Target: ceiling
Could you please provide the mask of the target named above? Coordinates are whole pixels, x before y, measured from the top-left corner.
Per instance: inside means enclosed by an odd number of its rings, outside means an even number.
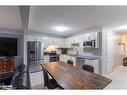
[[[126,7],[124,6],[70,6],[72,7],[66,6],[32,6],[31,8],[30,6],[29,23],[29,30],[32,31],[36,31],[46,33],[59,35],[64,36],[70,35],[77,32],[82,31],[88,28],[96,26],[102,26],[106,27],[110,29],[113,29],[119,26],[127,24],[127,5]],[[66,31],[62,32],[62,33],[52,29],[53,26],[59,26],[59,25],[68,27],[69,29]]]
[[[59,36],[63,36],[63,37],[71,35],[75,33],[81,32],[88,28],[98,26],[102,26],[113,30],[118,27],[123,25],[127,25],[127,6],[30,6],[30,8],[27,8],[28,11],[20,11],[22,10],[19,10],[24,8],[20,8],[17,6],[0,6],[0,28],[5,28],[14,29],[23,30],[24,25],[29,25],[25,28],[28,28],[29,31],[38,32],[56,35]],[[64,26],[68,28],[67,30],[63,32],[59,32],[54,29],[52,29],[56,26]],[[123,32],[125,31],[126,33],[126,30],[118,30]],[[28,12],[28,14],[27,15],[24,13]],[[23,9],[25,10],[26,8]],[[25,15],[24,17],[22,16]]]
[[[0,28],[4,28],[15,29],[21,30],[22,28],[22,22],[20,13],[19,8],[20,7],[14,6],[0,6]]]

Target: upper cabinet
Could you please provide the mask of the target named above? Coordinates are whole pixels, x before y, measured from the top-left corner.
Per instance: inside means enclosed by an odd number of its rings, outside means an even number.
[[[64,46],[64,39],[60,38],[44,38],[43,40],[44,46],[45,48],[49,46],[55,46],[56,48],[60,48]]]
[[[98,32],[91,32],[93,33],[88,33],[86,38],[87,38],[88,43],[90,41],[95,41],[95,48],[99,48],[99,39],[100,41],[99,37],[100,33]]]
[[[56,48],[60,48],[65,46],[64,43],[64,39],[62,38],[48,37],[41,36],[35,35],[25,35],[26,41],[42,41],[44,48],[45,48],[52,45],[56,46]]]
[[[101,33],[97,32],[92,32],[90,33],[86,33],[84,34],[71,37],[65,39],[66,46],[70,48],[77,47],[79,47],[84,48],[83,43],[84,41],[88,41],[95,40],[95,48],[99,48],[99,34]]]
[[[45,49],[47,47],[53,45],[57,48],[70,48],[79,47],[84,48],[83,43],[85,41],[95,40],[96,44],[95,42],[96,45],[95,45],[97,49],[99,46],[99,32],[93,32],[89,33],[86,33],[70,37],[66,38],[62,38],[48,37],[44,37],[33,35],[27,35],[27,41],[42,41]]]

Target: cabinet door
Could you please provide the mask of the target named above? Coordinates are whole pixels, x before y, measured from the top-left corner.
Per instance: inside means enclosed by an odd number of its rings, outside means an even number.
[[[89,40],[95,40],[96,38],[96,32],[92,32],[94,33],[90,33],[89,38]]]
[[[49,63],[49,56],[48,55],[44,55],[44,63]]]
[[[66,63],[69,59],[70,61],[70,56],[68,54],[67,56]]]
[[[72,56],[71,55],[70,60],[71,60],[73,61],[73,65],[76,66],[76,57]]]
[[[65,62],[64,57],[64,55],[60,55],[60,61],[61,61]]]
[[[59,40],[58,43],[58,47],[60,48],[64,48],[65,47],[64,40]]]
[[[92,65],[91,62],[91,60],[85,59],[85,64]]]
[[[97,74],[99,74],[99,60],[92,60],[92,65],[94,68],[94,72]]]
[[[87,64],[94,67],[94,73],[99,74],[99,60],[91,60],[85,59],[85,64]]]
[[[66,55],[64,55],[64,62],[66,62],[67,64],[68,56]]]

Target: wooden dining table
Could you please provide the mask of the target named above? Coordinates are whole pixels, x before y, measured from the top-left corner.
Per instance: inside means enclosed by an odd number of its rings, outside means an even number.
[[[59,61],[57,62],[52,62],[45,64],[41,64],[43,70],[44,68],[56,81],[63,89],[102,89],[108,85],[112,80],[109,79],[103,76],[90,72],[83,70],[83,69],[76,66],[73,66],[64,62]]]

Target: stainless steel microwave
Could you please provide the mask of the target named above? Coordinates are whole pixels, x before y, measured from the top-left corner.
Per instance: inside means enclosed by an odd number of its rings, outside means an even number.
[[[84,47],[95,47],[96,43],[95,44],[95,40],[92,40],[88,41],[84,41],[83,44]]]

